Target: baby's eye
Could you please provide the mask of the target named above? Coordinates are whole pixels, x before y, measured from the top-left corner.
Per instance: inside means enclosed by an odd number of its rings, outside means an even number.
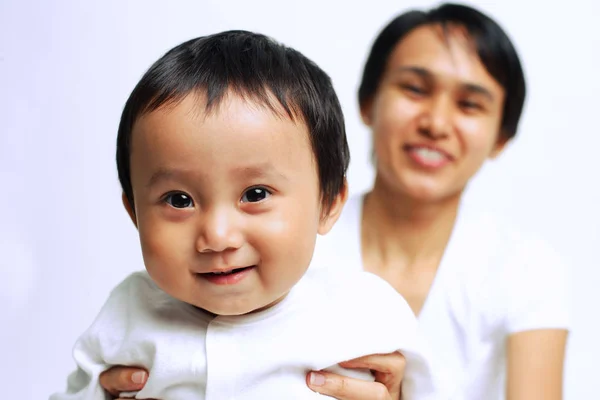
[[[271,192],[265,188],[261,187],[255,187],[247,190],[243,195],[241,201],[245,203],[246,202],[252,203],[261,201],[265,199],[272,194]]]
[[[192,207],[194,206],[193,201],[190,196],[184,193],[178,192],[174,192],[176,193],[171,193],[166,195],[164,199],[165,202],[174,208],[178,208],[179,209]]]

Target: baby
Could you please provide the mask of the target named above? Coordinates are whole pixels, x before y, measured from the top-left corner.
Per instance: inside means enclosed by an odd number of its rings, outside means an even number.
[[[337,367],[337,363],[365,355],[401,351],[408,361],[403,382],[403,400],[431,398],[435,385],[425,362],[417,335],[416,319],[404,299],[385,281],[367,272],[334,273],[324,266],[314,265],[309,269],[317,234],[326,234],[337,220],[347,195],[345,174],[350,160],[341,107],[329,78],[319,67],[298,52],[262,35],[243,31],[229,31],[188,41],[167,52],[146,72],[129,97],[122,114],[117,141],[117,168],[123,191],[123,203],[139,233],[146,271],[131,275],[115,288],[90,328],[78,340],[73,353],[79,368],[69,377],[66,393],[52,395],[51,399],[106,399],[106,395],[99,383],[99,374],[114,365],[136,365],[149,370],[149,380],[142,391],[123,395],[161,399],[312,399],[320,397],[306,386],[305,377],[309,370],[329,369],[349,376],[353,371]],[[373,380],[368,371],[354,371],[360,378]]]

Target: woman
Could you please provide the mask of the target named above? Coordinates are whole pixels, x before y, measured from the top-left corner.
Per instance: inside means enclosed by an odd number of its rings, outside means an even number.
[[[472,8],[456,5],[444,5],[427,12],[415,11],[402,14],[385,27],[374,44],[366,64],[358,94],[363,122],[372,129],[377,174],[370,193],[350,199],[334,230],[320,240],[314,262],[337,268],[363,268],[384,278],[404,296],[419,319],[421,332],[433,349],[433,368],[447,379],[446,391],[439,398],[486,399],[503,394],[509,400],[561,399],[563,366],[568,327],[563,271],[554,254],[544,244],[487,215],[475,213],[461,206],[462,192],[486,159],[496,157],[516,133],[525,97],[525,80],[517,53],[503,30],[492,20]],[[329,374],[312,374],[311,388],[336,398],[352,400],[381,398],[397,400],[404,361],[397,355],[370,356],[351,366],[367,367],[376,372],[376,382],[364,382]],[[133,369],[112,369],[103,378],[106,389],[132,389],[125,384]]]

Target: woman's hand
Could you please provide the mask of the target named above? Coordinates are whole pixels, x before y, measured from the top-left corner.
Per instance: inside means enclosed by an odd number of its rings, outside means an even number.
[[[399,400],[401,396],[401,384],[406,363],[405,359],[399,352],[390,354],[366,356],[339,364],[345,368],[353,368],[370,369],[374,375],[375,383],[342,376],[323,371],[312,371],[307,376],[307,384],[312,390],[339,400]]]
[[[403,378],[406,361],[402,355],[396,352],[391,354],[366,356],[339,364],[345,368],[370,369],[375,376],[375,382],[366,381],[342,376],[324,371],[317,371],[307,374],[307,384],[312,390],[339,400],[399,400],[401,392],[401,382]],[[140,368],[116,366],[102,373],[100,377],[100,385],[113,396],[118,396],[120,392],[125,392],[141,390],[147,381],[148,375],[146,371]]]
[[[148,372],[141,368],[117,366],[103,372],[100,376],[100,384],[105,390],[113,396],[118,396],[119,393],[137,391],[141,390],[144,386],[148,378]],[[116,400],[126,400],[120,398]]]

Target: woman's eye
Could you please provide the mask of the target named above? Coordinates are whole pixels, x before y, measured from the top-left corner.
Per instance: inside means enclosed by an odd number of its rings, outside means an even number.
[[[422,88],[418,86],[409,84],[406,84],[402,85],[402,87],[409,92],[420,95],[425,94],[425,90]]]
[[[270,191],[264,188],[260,187],[256,187],[247,190],[243,195],[241,201],[245,203],[247,202],[251,203],[255,202],[259,202],[265,199],[271,195]]]
[[[184,193],[171,193],[166,196],[164,200],[166,203],[175,208],[186,208],[193,207],[193,202],[190,196]]]
[[[464,100],[459,103],[462,108],[472,110],[478,110],[482,108],[479,103],[478,103],[471,101]]]

